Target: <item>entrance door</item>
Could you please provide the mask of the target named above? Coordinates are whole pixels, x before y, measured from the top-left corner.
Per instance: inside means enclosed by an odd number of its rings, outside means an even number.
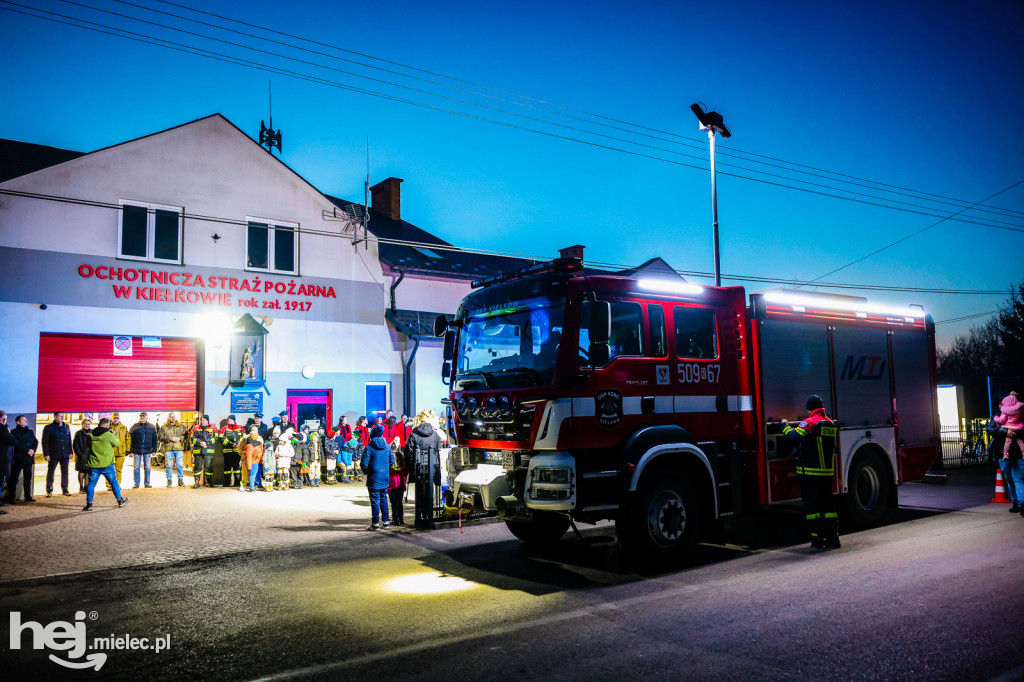
[[[332,389],[288,389],[286,393],[286,402],[289,420],[293,423],[297,423],[300,427],[308,421],[328,427],[332,424]]]

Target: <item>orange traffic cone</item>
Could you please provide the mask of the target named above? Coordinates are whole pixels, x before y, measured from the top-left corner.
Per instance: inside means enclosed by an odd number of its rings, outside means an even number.
[[[995,486],[995,497],[989,502],[994,503],[1011,503],[1011,501],[1007,494],[1004,479],[1001,470],[997,466],[997,474]]]

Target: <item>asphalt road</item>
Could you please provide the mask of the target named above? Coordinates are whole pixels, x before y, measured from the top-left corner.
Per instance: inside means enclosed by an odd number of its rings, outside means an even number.
[[[512,539],[501,523],[423,533],[394,531],[299,548],[263,550],[191,562],[104,571],[0,585],[0,605],[24,622],[74,621],[78,610],[88,638],[123,635],[152,638],[171,635],[166,652],[112,650],[99,672],[64,669],[47,659],[48,653],[79,661],[71,653],[31,649],[31,629],[21,633],[21,649],[10,648],[10,622],[3,622],[1,665],[6,680],[28,675],[45,679],[423,679],[427,680],[566,679],[776,680],[877,679],[963,680],[1024,679],[1024,518],[1006,513],[1006,505],[985,505],[992,492],[965,478],[962,485],[904,487],[900,508],[880,528],[842,534],[843,549],[819,554],[805,546],[799,511],[783,508],[730,522],[727,546],[702,545],[687,564],[662,571],[639,571],[610,539],[610,528],[585,529],[582,541],[569,534],[552,550],[531,549]]]

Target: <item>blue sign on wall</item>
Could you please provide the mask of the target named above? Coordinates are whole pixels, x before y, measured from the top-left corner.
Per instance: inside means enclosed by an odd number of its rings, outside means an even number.
[[[256,391],[232,391],[230,403],[231,405],[231,412],[237,415],[263,411],[263,390]]]

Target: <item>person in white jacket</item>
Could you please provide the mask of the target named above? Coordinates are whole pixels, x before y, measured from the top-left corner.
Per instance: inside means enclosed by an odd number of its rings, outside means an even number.
[[[288,489],[291,476],[291,464],[294,453],[294,447],[292,441],[294,437],[294,430],[290,427],[280,434],[279,442],[275,449],[276,460],[278,479],[278,487],[283,490]]]

